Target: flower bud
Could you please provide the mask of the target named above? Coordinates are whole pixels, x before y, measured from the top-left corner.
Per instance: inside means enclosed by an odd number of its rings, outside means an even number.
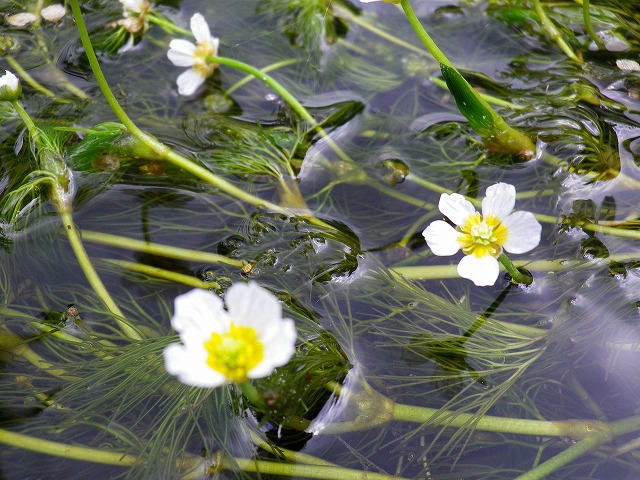
[[[22,91],[21,85],[17,77],[12,73],[7,70],[4,75],[0,76],[0,101],[14,101],[18,99]]]
[[[19,28],[23,28],[28,26],[37,20],[37,16],[32,13],[28,12],[22,12],[16,14],[7,16],[6,20],[11,26]]]
[[[44,20],[51,22],[56,22],[62,19],[66,15],[66,10],[64,6],[60,4],[53,4],[41,10],[41,15]]]

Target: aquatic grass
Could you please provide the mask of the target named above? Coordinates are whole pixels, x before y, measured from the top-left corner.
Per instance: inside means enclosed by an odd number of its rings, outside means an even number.
[[[519,475],[605,478],[612,468],[633,479],[635,430],[627,434],[615,421],[624,416],[629,429],[638,425],[625,399],[634,399],[636,341],[632,281],[636,274],[633,240],[638,236],[632,192],[614,181],[624,172],[605,160],[625,151],[633,136],[616,142],[601,125],[631,125],[616,104],[592,103],[554,88],[575,79],[577,67],[570,60],[550,69],[541,53],[558,49],[541,35],[513,32],[513,39],[525,39],[506,75],[515,75],[528,89],[514,89],[526,106],[505,116],[509,123],[540,132],[540,146],[556,155],[519,163],[491,153],[478,154],[481,143],[440,90],[400,65],[397,44],[383,41],[388,56],[376,59],[361,90],[357,85],[358,63],[373,58],[376,41],[360,45],[356,36],[335,43],[322,53],[324,64],[295,62],[275,73],[350,160],[341,157],[286,104],[264,102],[264,86],[252,81],[235,90],[233,111],[223,113],[207,110],[206,95],[247,76],[228,68],[206,85],[205,96],[178,102],[166,100],[167,90],[147,91],[151,81],[134,71],[122,74],[122,104],[136,121],[177,151],[204,164],[218,176],[239,175],[233,182],[256,198],[277,196],[277,173],[300,175],[298,189],[313,215],[328,225],[314,225],[289,213],[258,208],[166,162],[161,170],[139,169],[151,164],[155,152],[138,161],[104,142],[103,153],[116,153],[122,168],[112,173],[96,168],[88,150],[76,173],[82,188],[74,200],[74,217],[89,255],[123,314],[146,338],[132,343],[68,257],[72,255],[51,205],[41,201],[12,231],[3,229],[4,258],[0,286],[11,305],[0,315],[10,330],[53,371],[63,371],[72,378],[58,378],[4,349],[0,389],[2,429],[21,433],[20,442],[41,447],[39,454],[12,447],[2,451],[14,474],[35,478],[56,470],[63,460],[45,452],[80,446],[85,460],[110,450],[133,463],[127,467],[101,467],[89,461],[68,461],[70,478],[102,475],[135,478],[198,478],[208,473],[253,478],[256,474],[318,476],[453,478],[463,476],[512,479]],[[174,383],[163,372],[158,352],[175,339],[168,330],[172,299],[185,289],[180,280],[221,289],[250,277],[275,291],[302,328],[301,356],[273,382],[290,393],[280,394],[278,408],[265,414],[234,388],[199,392]],[[547,224],[545,244],[531,256],[538,282],[528,289],[478,291],[447,279],[451,269],[431,270],[424,246],[414,234],[429,221],[439,193],[457,191],[474,200],[485,185],[496,180],[514,182]],[[61,110],[69,115],[63,128],[97,141],[105,113],[88,104],[56,111],[55,100],[27,89],[26,108],[42,117]],[[24,138],[13,123],[3,123],[3,181],[18,187],[24,178],[25,148],[18,157],[12,144]],[[331,399],[339,404],[339,392],[356,394],[343,424],[327,421],[327,433],[312,436],[298,432]],[[252,61],[279,39],[283,27],[261,24],[248,35],[261,41],[255,52],[233,51],[248,64],[289,62],[290,49]],[[588,183],[590,171],[617,202],[562,189],[563,170],[574,167]],[[247,133],[237,147],[229,135],[219,153],[200,125],[210,119],[216,129]],[[270,455],[283,443],[301,437],[318,458]],[[153,47],[167,42],[159,28],[137,47],[153,62],[161,56]],[[80,310],[77,337],[58,323],[71,302]],[[588,63],[613,81],[621,79],[596,52],[584,52]],[[599,438],[580,439],[566,421],[577,416],[581,429],[607,425]],[[463,75],[501,97],[511,92],[463,70]],[[581,259],[597,241],[611,253],[608,259]],[[74,157],[75,133],[57,147],[66,162]],[[342,79],[332,68],[353,58],[353,67]],[[353,117],[341,112],[347,101],[365,106]],[[569,10],[582,19],[579,5],[553,5],[551,12]],[[414,280],[397,279],[395,271],[418,269]],[[596,29],[602,29],[601,6],[591,6]],[[345,117],[329,128],[321,123],[336,111]],[[336,84],[352,93],[323,99]],[[385,72],[379,94],[373,94],[376,72]],[[92,20],[99,24],[110,12],[94,9]],[[260,156],[253,166],[246,152],[255,146]],[[351,364],[354,382],[339,388]],[[124,56],[104,59],[111,64],[128,65]],[[625,376],[616,369],[624,362],[633,369]],[[244,158],[243,166],[231,165],[235,153]],[[559,426],[557,437],[538,437]],[[162,281],[128,269],[165,276]],[[626,6],[612,6],[606,11],[629,12]],[[573,200],[593,201],[592,209]]]

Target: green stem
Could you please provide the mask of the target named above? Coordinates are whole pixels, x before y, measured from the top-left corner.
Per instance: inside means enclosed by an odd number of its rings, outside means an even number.
[[[316,465],[339,468],[336,464],[312,455],[287,449],[282,447],[273,445],[264,441],[255,432],[249,432],[251,436],[253,443],[261,449],[289,462],[310,465]]]
[[[550,459],[542,463],[523,475],[518,476],[515,480],[542,480],[560,468],[574,460],[588,453],[602,444],[607,442],[611,439],[610,436],[604,433],[591,434]]]
[[[102,449],[96,449],[40,439],[34,437],[3,429],[0,429],[0,443],[11,446],[43,454],[50,455],[76,460],[126,467],[130,467],[142,461],[139,457],[121,452]]]
[[[150,23],[157,25],[161,27],[170,32],[174,32],[193,37],[192,32],[188,30],[174,24],[173,22],[152,10],[147,14],[147,18]]]
[[[102,301],[110,312],[116,317],[116,321],[123,333],[128,337],[134,340],[140,340],[143,338],[138,331],[127,323],[124,315],[107,290],[97,273],[85,249],[70,212],[64,209],[59,209],[59,213],[69,242],[82,270],[94,291]]]
[[[208,56],[206,61],[212,64],[223,65],[242,71],[262,81],[275,91],[285,102],[291,106],[296,113],[313,127],[317,127],[318,125],[314,118],[309,113],[306,109],[289,91],[272,77],[266,74],[266,72],[243,62],[230,58],[215,56]]]
[[[608,424],[599,422],[590,424],[585,424],[584,429],[586,434],[582,440],[550,459],[524,474],[519,476],[516,480],[541,480],[565,465],[605,443],[609,442],[615,437],[640,430],[640,416],[625,418]]]
[[[382,38],[388,41],[420,55],[423,56],[429,56],[424,50],[413,45],[386,32],[385,31],[370,24],[358,15],[355,15],[347,9],[339,6],[338,4],[334,4],[333,7],[336,14],[341,17],[346,19],[350,22],[354,23]]]
[[[574,52],[564,39],[544,10],[539,0],[533,0],[535,10],[542,23],[543,28],[545,29],[551,40],[557,44],[567,56],[576,62],[581,64],[582,60],[576,56]]]
[[[558,437],[562,436],[572,436],[581,429],[576,424],[584,423],[577,420],[559,421],[550,421],[501,417],[488,415],[480,416],[470,413],[460,413],[448,411],[442,411],[438,409],[401,404],[395,404],[392,416],[393,420],[415,423],[428,423],[455,428],[468,427],[472,425],[475,430],[527,435]]]
[[[529,285],[533,282],[533,278],[531,276],[524,274],[518,270],[505,253],[502,253],[498,258],[499,262],[503,265],[511,277],[513,282],[520,284]]]
[[[583,0],[582,4],[583,8],[583,17],[586,31],[593,42],[600,48],[604,48],[604,42],[597,34],[594,29],[591,21],[590,8],[590,0]]]
[[[295,59],[289,59],[274,63],[270,65],[259,70],[261,72],[266,73],[281,68],[298,63],[301,60]],[[233,92],[245,85],[251,81],[257,78],[253,75],[248,75],[243,78],[230,87],[226,89],[226,94],[230,96],[234,93]]]
[[[451,68],[455,68],[452,64],[431,38],[426,31],[417,17],[411,5],[410,0],[401,0],[401,6],[409,22],[420,39],[431,54],[438,63],[443,64]]]
[[[458,339],[458,344],[461,345],[474,335],[477,331],[490,317],[501,304],[503,302],[510,290],[512,285],[510,283],[501,293],[491,304],[485,311],[482,315],[478,316],[476,320],[472,326]]]
[[[165,245],[132,239],[131,238],[98,232],[83,230],[82,234],[82,238],[87,241],[104,245],[116,247],[169,258],[188,261],[196,261],[204,263],[221,264],[241,268],[245,266],[247,262],[242,260],[232,259],[221,255]]]
[[[382,38],[390,42],[398,45],[422,56],[431,57],[431,54],[426,52],[422,49],[417,47],[390,34],[381,29],[370,24],[359,15],[354,15],[348,10],[334,4],[334,10],[338,16],[342,17],[360,26]],[[524,107],[502,99],[483,93],[481,96],[489,103],[499,106],[516,110],[526,108]],[[446,82],[438,78],[430,76],[428,80],[444,89],[448,90]]]
[[[253,472],[265,475],[275,475],[291,477],[308,478],[332,480],[401,480],[402,477],[367,471],[321,465],[305,465],[285,463],[278,463],[270,461],[239,458],[235,458],[231,461],[224,458],[218,463],[210,468],[207,473],[212,475],[219,470],[228,470],[235,471],[240,470],[246,472]]]
[[[27,128],[29,135],[37,145],[38,142],[39,132],[33,121],[29,115],[18,100],[16,100],[11,102],[11,104],[20,117],[23,122]]]
[[[176,283],[187,285],[195,288],[208,289],[212,288],[219,289],[220,287],[217,282],[206,282],[190,275],[186,275],[156,267],[139,263],[121,260],[105,259],[106,263],[115,265],[122,268],[154,278],[165,280]]]
[[[601,421],[606,421],[608,420],[596,401],[592,398],[588,391],[584,388],[573,371],[569,371],[567,378],[568,385],[573,389],[574,393],[582,403],[594,416],[596,418]]]
[[[313,117],[299,101],[282,85],[262,70],[237,60],[224,57],[212,56],[208,56],[207,61],[213,64],[228,66],[238,70],[243,71],[265,83],[277,93],[297,114],[311,125],[312,129],[317,129],[318,133],[327,143],[334,152],[343,160],[348,162],[352,162],[351,158],[334,142],[326,131],[322,129]]]
[[[266,407],[264,399],[262,395],[258,391],[254,385],[249,381],[245,381],[245,382],[237,384],[238,387],[250,403],[256,407],[260,408],[260,407],[264,408]]]
[[[607,234],[615,236],[627,238],[631,238],[636,240],[640,240],[640,231],[613,227],[603,226],[596,224],[590,223],[586,223],[580,226],[584,230],[592,231],[593,232]]]

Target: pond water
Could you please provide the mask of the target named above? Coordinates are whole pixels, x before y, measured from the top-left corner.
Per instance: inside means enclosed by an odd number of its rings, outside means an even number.
[[[52,2],[0,0],[2,45],[1,69],[17,73],[23,89],[17,104],[1,100],[0,257],[0,479],[185,478],[637,479],[640,466],[640,64],[640,17],[633,1],[597,2],[588,9],[595,37],[591,39],[580,3],[412,1],[414,13],[447,58],[507,122],[535,143],[534,155],[508,152],[477,129],[462,100],[447,90],[439,64],[423,46],[399,4],[320,0],[156,1],[135,33],[126,32],[122,4],[114,0],[88,0],[79,6],[107,83],[100,82],[85,52],[69,1],[64,18],[19,26],[12,14],[37,11]],[[223,296],[232,285],[252,281],[273,292],[298,329],[297,350],[290,362],[251,383],[259,398],[230,382],[215,389],[184,385],[166,371],[162,350],[179,339],[171,325],[175,297],[201,287]],[[531,285],[515,284],[503,268],[494,284],[482,287],[456,273],[462,254],[435,256],[421,232],[446,215],[437,208],[443,194],[459,193],[479,207],[488,187],[500,182],[516,186],[515,210],[533,212],[542,227],[540,244],[510,258],[534,278]],[[186,70],[166,58],[171,39],[193,40],[189,27],[194,13],[201,13],[220,42],[218,67],[192,95],[179,95],[176,79]],[[107,101],[104,90],[108,83],[115,99]]]

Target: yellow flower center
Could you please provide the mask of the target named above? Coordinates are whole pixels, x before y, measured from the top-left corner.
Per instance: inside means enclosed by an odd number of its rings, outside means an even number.
[[[206,362],[208,366],[224,375],[228,380],[239,383],[246,381],[248,377],[248,372],[258,365],[264,356],[263,344],[258,340],[256,332],[253,328],[231,325],[229,331],[221,334],[213,333],[211,337],[204,345],[208,355]]]
[[[199,75],[205,78],[210,76],[218,65],[207,62],[207,56],[215,56],[217,53],[214,43],[208,40],[204,42],[198,42],[195,51],[193,55],[194,61],[193,67]]]
[[[462,250],[466,255],[474,255],[477,257],[483,257],[487,255],[498,257],[502,252],[502,247],[508,236],[508,232],[506,227],[500,223],[499,219],[495,216],[490,216],[483,218],[481,214],[477,212],[470,216],[460,228],[460,234],[458,239],[461,244]]]

